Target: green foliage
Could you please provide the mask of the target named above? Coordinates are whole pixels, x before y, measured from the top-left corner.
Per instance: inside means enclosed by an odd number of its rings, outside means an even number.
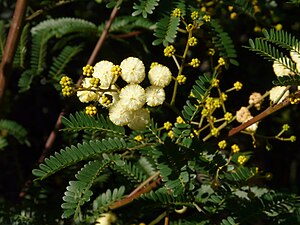
[[[104,115],[100,114],[95,117],[90,116],[86,114],[83,112],[76,112],[75,115],[70,115],[68,120],[65,116],[62,118],[62,122],[65,126],[64,131],[73,132],[78,132],[83,130],[86,131],[94,131],[99,132],[105,135],[106,136],[110,136],[114,135],[119,136],[124,136],[125,132],[125,131],[124,127],[113,124],[108,118],[104,117]]]
[[[191,178],[196,176],[192,166],[188,165],[189,161],[194,157],[194,152],[188,149],[183,146],[179,146],[175,144],[168,139],[162,144],[157,146],[156,150],[154,150],[153,154],[156,158],[157,168],[160,172],[162,179],[165,183],[166,187],[172,191],[172,193],[175,197],[183,193],[185,189],[193,189],[193,185],[189,182]]]
[[[196,99],[200,101],[203,101],[208,95],[210,91],[211,85],[212,80],[213,80],[215,75],[211,76],[207,74],[204,74],[199,76],[192,88],[191,92],[195,98],[190,99],[192,100],[187,100],[186,105],[183,106],[182,114],[186,120],[191,121],[192,121],[199,112],[200,108],[195,106],[196,102]]]
[[[233,218],[229,216],[230,217],[226,217],[228,218],[222,220],[221,223],[221,225],[235,225],[239,224],[235,222],[234,219],[235,218]]]
[[[264,39],[268,41],[273,43],[278,46],[284,48],[288,50],[292,50],[298,53],[299,55],[300,51],[300,47],[299,45],[300,41],[293,35],[283,30],[280,30],[270,29],[269,33],[265,28],[262,32],[265,37]]]
[[[180,18],[168,15],[164,15],[156,24],[156,28],[154,32],[154,36],[158,38],[152,42],[153,45],[157,45],[162,44],[166,47],[169,43],[173,43],[177,35],[178,29],[180,22]]]
[[[300,0],[291,0],[287,3],[300,4]]]
[[[64,196],[63,199],[66,202],[61,205],[64,210],[62,217],[67,218],[75,214],[73,219],[81,221],[82,220],[81,207],[84,203],[90,201],[90,197],[91,197],[93,193],[90,189],[92,185],[98,176],[102,171],[108,167],[111,162],[106,160],[102,161],[96,160],[90,162],[83,167],[76,175],[77,181],[70,181]]]
[[[110,32],[129,32],[135,29],[139,28],[148,29],[152,29],[154,28],[154,24],[150,20],[143,18],[139,17],[125,16],[121,17],[121,16],[117,18],[116,18],[112,24],[110,28]],[[105,22],[98,27],[99,33],[103,31],[105,27]]]
[[[32,171],[35,176],[39,177],[39,179],[44,179],[49,176],[64,168],[79,162],[85,160],[95,157],[104,153],[108,153],[120,150],[126,148],[126,144],[123,138],[113,138],[115,139],[108,138],[110,139],[97,140],[93,140],[89,142],[85,142],[77,145],[77,147],[73,145],[62,150],[58,153],[57,151],[53,156],[45,159],[45,163],[40,164],[39,167],[41,169],[35,169]]]
[[[274,85],[281,86],[296,85],[299,86],[300,84],[300,76],[294,76],[288,75],[286,76],[281,76],[277,77],[277,80],[275,80],[272,82]]]
[[[25,144],[29,145],[29,142],[27,138],[27,130],[22,126],[16,122],[11,120],[3,119],[1,119],[0,122],[0,129],[1,133],[0,140],[0,149],[2,149],[7,146],[7,137],[8,135],[12,135],[20,144]]]
[[[55,38],[59,39],[67,35],[76,33],[85,34],[83,35],[96,34],[97,32],[97,27],[92,23],[81,19],[71,18],[59,18],[57,19],[52,19],[46,20],[40,23],[31,29],[31,33],[32,37],[31,41],[30,68],[26,70],[22,73],[18,84],[21,92],[27,91],[29,89],[34,77],[40,76],[45,69],[47,48],[49,43],[50,39]],[[62,51],[56,61],[55,59],[50,70],[60,69],[58,71],[62,71],[64,67],[68,64],[75,55],[79,53],[79,47],[70,49],[70,47]],[[73,54],[68,55],[66,51]]]
[[[230,63],[236,66],[240,65],[239,64],[237,60],[237,55],[233,42],[228,33],[224,31],[222,27],[217,21],[217,20],[212,19],[210,23],[211,26],[214,33],[212,36],[212,41],[214,45],[216,50],[218,50],[221,58],[222,56],[225,60],[228,68],[228,63]]]
[[[109,189],[104,193],[103,193],[96,198],[93,202],[93,210],[99,212],[106,212],[109,208],[110,205],[118,200],[120,200],[123,196],[125,192],[125,186],[120,186],[122,187],[116,188],[112,191]]]
[[[146,18],[147,18],[147,14],[152,14],[156,6],[158,6],[160,0],[139,0],[139,3],[134,3],[133,9],[135,9],[135,10],[132,14],[132,16],[136,16],[142,14],[143,17]]]
[[[44,135],[49,133],[58,107],[66,102],[73,113],[62,118],[63,127],[59,131],[64,132],[49,149],[48,138],[45,152],[50,155],[32,171],[37,181],[43,180],[56,173],[49,186],[42,182],[33,182],[40,189],[51,190],[43,197],[47,204],[57,194],[60,200],[48,207],[60,213],[56,206],[61,204],[63,220],[55,214],[48,222],[44,216],[40,223],[56,224],[94,224],[99,217],[112,213],[116,215],[116,224],[201,224],[215,224],[226,225],[263,223],[268,224],[300,224],[300,210],[299,196],[271,189],[265,181],[266,171],[256,167],[257,162],[256,151],[249,151],[253,148],[251,140],[257,144],[257,150],[261,147],[264,134],[250,132],[246,129],[237,136],[231,137],[227,132],[237,125],[234,115],[238,108],[245,105],[243,92],[237,100],[227,104],[231,96],[238,88],[230,86],[236,73],[247,74],[247,68],[230,70],[232,65],[246,64],[254,67],[241,50],[238,55],[234,43],[241,43],[245,37],[253,36],[252,25],[274,27],[280,20],[275,16],[280,7],[269,9],[270,2],[241,0],[229,1],[185,1],[181,0],[167,1],[152,0],[126,1],[70,1],[68,7],[73,8],[68,13],[69,18],[61,17],[67,7],[56,11],[46,6],[59,7],[63,1],[32,1],[30,5],[28,24],[24,27],[14,61],[8,95],[16,95],[14,99],[20,99],[21,94],[14,91],[17,76],[20,93],[26,91],[39,79],[38,87],[33,89],[39,105],[43,111],[42,136],[37,144],[36,153],[45,144]],[[86,115],[76,99],[76,93],[81,87],[79,83],[71,87],[75,93],[66,101],[44,107],[45,93],[50,93],[43,87],[49,84],[60,90],[59,81],[63,74],[70,72],[72,78],[82,73],[83,61],[111,60],[114,64],[129,56],[135,56],[142,60],[147,72],[151,62],[157,62],[167,66],[172,73],[171,83],[162,90],[164,105],[151,106],[146,92],[143,109],[149,110],[151,118],[145,129],[131,130],[129,126],[116,126],[109,118],[113,112],[108,108],[100,108],[99,99],[92,99],[89,104],[99,107],[95,116]],[[278,78],[274,85],[300,85],[297,64],[286,53],[290,51],[300,54],[299,40],[287,31],[263,30],[263,36],[250,41],[248,49],[291,70],[293,74]],[[0,149],[11,145],[9,134],[22,144],[27,143],[27,131],[12,121],[2,119],[0,123]],[[15,216],[12,212],[11,217],[18,219],[17,223],[33,224],[37,221],[28,204],[22,214]],[[107,27],[107,21],[112,22],[110,29],[100,45],[101,51],[93,46],[99,36]],[[171,44],[177,48],[171,58],[163,58],[162,47]],[[19,195],[40,206],[40,199],[25,189]],[[7,25],[0,23],[0,54],[2,57]],[[118,95],[123,87],[131,82],[119,79],[114,84]],[[145,89],[154,83],[148,78],[138,84]],[[232,12],[244,15],[234,22],[229,19]],[[198,45],[186,44],[190,36],[197,38]],[[56,103],[62,97],[54,93],[48,99]],[[121,103],[124,110],[132,115],[133,122],[138,116]],[[118,13],[108,17],[110,12],[107,8],[118,7]],[[96,91],[98,83],[93,79],[93,88],[83,87],[89,91]],[[174,8],[180,8],[180,18],[172,14]],[[232,149],[233,144],[238,144],[241,148],[237,153]],[[266,138],[269,142],[283,137],[279,132],[278,137]],[[17,176],[26,177],[18,167]],[[0,211],[0,224],[6,215]],[[51,148],[60,150],[53,153],[46,152]],[[225,60],[225,65],[217,60],[221,57]],[[187,83],[179,81],[183,74]],[[243,26],[249,25],[249,29],[236,29]],[[89,56],[90,52],[97,53],[95,58]],[[252,139],[244,139],[244,134],[250,135]],[[259,21],[261,14],[267,19]],[[64,188],[62,180],[69,183]],[[153,31],[155,38],[147,34]],[[103,90],[98,91],[99,96],[103,95]],[[207,52],[212,47],[215,53]],[[241,155],[246,161],[238,160]],[[219,145],[226,140],[226,146]],[[226,113],[233,118],[225,118]],[[194,58],[198,65],[192,64]],[[229,9],[223,4],[234,7]],[[281,117],[290,119],[290,115]],[[23,163],[29,163],[27,157]],[[69,178],[74,173],[76,178]],[[167,119],[171,124],[165,125]]]
[[[25,66],[25,64],[26,54],[28,50],[27,47],[29,35],[29,24],[26,24],[23,29],[21,35],[18,47],[16,51],[16,52],[13,63],[18,66],[22,68],[26,67]]]
[[[128,179],[128,181],[134,183],[139,184],[143,182],[143,181],[147,179],[147,174],[133,162],[127,161],[128,160],[123,160],[124,164],[116,164],[114,165],[114,169]]]
[[[77,45],[79,46],[68,46],[64,47],[57,57],[58,58],[55,58],[50,67],[49,71],[49,75],[54,81],[58,83],[61,78],[64,71],[64,69],[67,65],[78,53],[82,51],[83,47],[82,45]]]
[[[156,204],[159,203],[166,205],[183,205],[192,206],[192,199],[187,196],[182,195],[174,196],[172,193],[171,195],[169,191],[167,188],[163,187],[161,188],[157,189],[159,190],[148,192],[150,193],[143,194],[142,199],[143,199],[155,202]]]
[[[299,41],[292,35],[284,31],[277,31],[271,30],[268,33],[265,29],[263,33],[266,38],[256,38],[255,40],[249,39],[250,47],[247,47],[251,50],[262,56],[269,61],[273,61],[279,64],[288,69],[292,72],[297,74],[298,72],[296,68],[296,63],[283,53],[283,50],[294,51],[299,54]],[[290,74],[285,74],[288,75]]]

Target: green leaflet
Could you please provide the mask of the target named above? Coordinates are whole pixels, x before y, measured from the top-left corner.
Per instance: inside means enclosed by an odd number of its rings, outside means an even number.
[[[70,146],[60,150],[61,151],[56,153],[43,161],[45,162],[39,165],[39,169],[35,169],[31,172],[41,180],[55,173],[64,168],[79,162],[104,153],[108,153],[120,150],[126,148],[126,142],[121,138],[107,138],[109,139],[98,140],[94,140],[80,144]]]
[[[92,23],[81,19],[71,18],[60,18],[58,19],[52,19],[46,20],[40,23],[31,29],[31,37],[32,35],[31,44],[30,68],[26,70],[22,73],[18,84],[21,92],[29,90],[34,77],[40,76],[46,67],[46,59],[48,43],[51,38],[55,38],[59,39],[68,34],[73,33],[79,33],[83,34],[88,35],[92,33],[97,34],[97,27]],[[78,53],[79,49],[73,49],[73,55],[62,54],[61,54],[59,58],[60,62],[66,62],[59,64],[65,67],[68,62]],[[52,65],[52,72],[56,67]],[[64,69],[60,66],[59,70],[61,71]],[[67,51],[66,49],[61,51]],[[56,62],[57,66],[59,63]],[[55,60],[53,63],[55,64]]]
[[[62,216],[64,218],[68,218],[74,214],[75,221],[81,220],[82,216],[80,207],[86,202],[90,201],[90,197],[91,197],[93,193],[90,189],[92,185],[101,172],[105,169],[110,165],[111,161],[107,160],[99,161],[101,160],[94,160],[96,161],[91,161],[82,168],[76,175],[77,181],[70,181],[64,196],[63,199],[66,202],[61,205],[62,209],[63,207],[64,212]]]
[[[139,0],[139,3],[134,3],[133,9],[135,10],[132,14],[132,16],[136,16],[142,14],[142,16],[146,19],[148,14],[152,14],[156,6],[158,6],[160,0]]]
[[[108,210],[109,206],[110,205],[116,201],[121,199],[123,196],[125,191],[125,187],[124,186],[120,186],[122,187],[116,188],[112,191],[109,189],[104,193],[101,194],[94,200],[93,205],[93,210],[98,210],[96,211],[104,212]]]
[[[64,131],[73,132],[77,132],[82,130],[89,131],[97,131],[102,132],[107,136],[112,135],[123,136],[125,135],[125,131],[124,127],[115,125],[107,118],[100,114],[94,117],[92,117],[83,112],[76,112],[75,115],[70,115],[68,120],[66,117],[62,117],[62,122],[65,126]]]

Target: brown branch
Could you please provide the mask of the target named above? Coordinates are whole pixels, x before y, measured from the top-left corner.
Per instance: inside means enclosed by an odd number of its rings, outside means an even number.
[[[27,0],[18,0],[16,4],[16,6],[12,20],[6,43],[5,45],[4,52],[0,66],[0,101],[2,100],[5,90],[6,83],[6,79],[9,75],[11,71],[11,67],[18,42],[19,39],[21,34],[25,13],[27,5]]]
[[[137,192],[133,191],[135,192],[134,194],[130,194],[125,198],[118,201],[109,206],[110,209],[113,210],[128,204],[132,202],[133,200],[138,198],[139,197],[143,194],[148,192],[155,188],[160,184],[161,179],[160,177],[158,178],[152,182],[147,186],[142,189],[141,189]]]
[[[251,125],[259,121],[277,111],[291,104],[291,97],[289,96],[288,96],[281,102],[280,103],[273,106],[268,107],[268,108],[250,120],[242,124],[237,127],[233,128],[229,131],[228,136],[232,136],[238,133],[246,128]],[[292,97],[298,98],[300,97],[300,91],[297,91],[297,92],[293,94],[294,96]]]

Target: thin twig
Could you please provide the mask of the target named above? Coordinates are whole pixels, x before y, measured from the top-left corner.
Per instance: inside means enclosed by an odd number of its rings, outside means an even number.
[[[128,197],[132,196],[133,195],[137,192],[144,188],[145,186],[155,178],[158,176],[159,176],[160,172],[157,172],[155,173],[146,180],[139,185],[134,191],[130,193]]]
[[[0,101],[2,100],[5,90],[6,83],[6,79],[11,71],[11,67],[13,59],[21,33],[25,14],[27,5],[27,0],[18,0],[16,4],[16,6],[12,20],[6,43],[5,46],[3,55],[2,60],[0,66]]]
[[[118,201],[109,206],[109,207],[111,210],[116,209],[123,206],[128,204],[132,202],[135,198],[136,199],[143,194],[148,192],[155,188],[160,184],[161,179],[160,177],[158,178],[149,184],[149,185],[135,193],[136,194],[131,194],[125,198]]]

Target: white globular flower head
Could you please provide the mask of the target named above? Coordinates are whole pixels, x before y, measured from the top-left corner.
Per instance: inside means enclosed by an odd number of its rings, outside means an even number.
[[[150,86],[145,89],[146,94],[146,101],[147,105],[153,107],[157,106],[162,105],[165,99],[165,92],[163,88],[156,86]]]
[[[270,93],[269,97],[272,102],[275,102],[278,101],[279,104],[281,102],[289,95],[289,91],[288,90],[283,94],[284,90],[285,92],[286,87],[284,86],[277,86],[273,87],[270,91]],[[278,99],[282,94],[284,95],[280,98],[279,102]]]
[[[103,88],[107,88],[109,87],[116,82],[117,78],[116,76],[112,74],[112,67],[115,65],[111,62],[106,60],[103,60],[99,62],[94,66],[94,71],[92,75],[93,77],[101,79],[100,80],[101,85]]]
[[[132,129],[133,130],[141,130],[145,129],[148,124],[149,124],[150,120],[150,114],[148,110],[144,108],[142,108],[138,110],[132,112],[132,119],[131,117],[129,124],[128,122],[128,127]]]
[[[123,126],[128,124],[132,118],[132,112],[131,110],[127,110],[119,101],[110,106],[109,111],[109,118],[114,124],[119,126]]]
[[[288,58],[281,58],[273,62],[273,68],[275,75],[279,77],[282,76],[288,75],[292,75],[293,73],[290,69],[285,67],[281,62],[282,61],[292,61]]]
[[[121,62],[120,66],[122,70],[121,76],[123,80],[130,84],[138,84],[142,82],[144,80],[145,76],[145,67],[142,61],[139,59],[135,57],[128,57]]]
[[[145,91],[140,85],[136,84],[129,84],[122,88],[119,95],[120,100],[118,101],[128,110],[137,110],[143,107],[143,106],[146,102],[146,98]]]
[[[100,94],[96,92],[87,90],[82,90],[84,91],[77,91],[77,96],[81,102],[86,103],[96,100],[99,98]],[[85,88],[96,89],[92,87],[90,81],[93,78],[84,78],[82,81],[82,87]]]
[[[148,75],[149,80],[152,85],[161,87],[163,88],[170,84],[170,83],[172,79],[172,74],[168,67],[167,67],[163,65],[159,64],[152,67],[149,72]]]

